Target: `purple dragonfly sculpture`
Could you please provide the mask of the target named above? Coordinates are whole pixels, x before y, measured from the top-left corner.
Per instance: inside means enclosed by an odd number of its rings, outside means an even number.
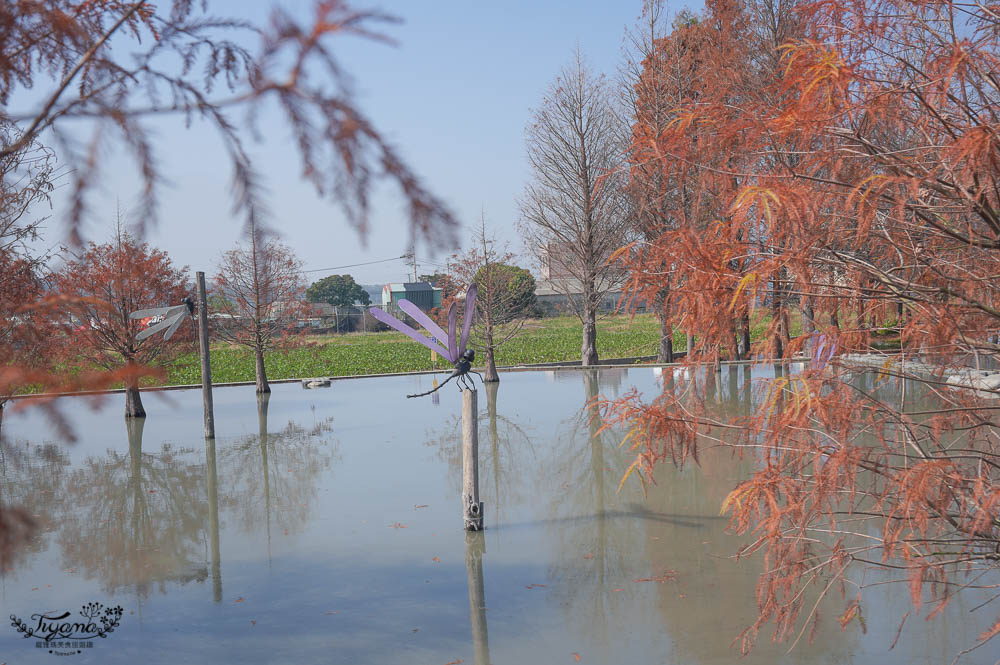
[[[823,334],[817,336],[813,351],[812,364],[815,369],[822,369],[831,362],[838,348],[837,339]]]
[[[423,393],[407,395],[408,398],[421,397],[436,392],[449,381],[456,378],[460,389],[475,390],[474,385],[469,384],[468,376],[470,372],[479,376],[482,382],[482,376],[471,369],[475,355],[473,350],[467,347],[468,339],[471,328],[477,294],[477,288],[474,283],[468,287],[465,303],[465,314],[460,338],[456,338],[457,326],[457,310],[454,301],[450,306],[448,312],[448,333],[414,304],[406,299],[401,299],[398,304],[400,309],[411,317],[433,335],[434,339],[430,339],[413,328],[377,307],[370,308],[370,312],[376,319],[405,334],[416,342],[437,353],[454,365],[454,370],[446,380],[431,390]],[[447,341],[447,348],[443,347],[437,340]]]

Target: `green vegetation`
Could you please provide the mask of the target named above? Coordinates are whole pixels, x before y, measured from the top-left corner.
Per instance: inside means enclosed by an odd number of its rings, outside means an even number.
[[[268,377],[272,379],[390,373],[432,369],[429,351],[398,332],[358,333],[310,338],[305,346],[271,352],[265,358]],[[497,361],[499,365],[510,365],[578,360],[580,355],[581,331],[579,321],[572,316],[528,321],[523,332],[498,350]],[[598,322],[598,350],[602,359],[654,355],[658,339],[658,323],[652,315],[639,315],[631,320],[626,316],[617,316]],[[226,345],[212,345],[212,375],[215,382],[254,381],[254,361],[250,351]],[[169,385],[200,383],[200,367],[196,353],[181,356],[167,368]],[[436,367],[445,368],[448,364],[439,357]],[[683,345],[683,335],[678,333],[675,344]]]
[[[392,373],[433,369],[428,351],[398,332],[381,332],[332,335],[307,338],[304,345],[271,352],[264,357],[268,378],[283,379],[317,376],[343,376]],[[519,335],[497,350],[497,363],[501,366],[580,360],[581,326],[574,316],[561,316],[528,321]],[[655,356],[659,333],[659,323],[651,313],[634,316],[615,316],[598,321],[598,351],[601,359]],[[212,372],[214,383],[255,381],[252,350],[220,342],[212,345]],[[167,375],[164,385],[200,384],[200,364],[194,350],[179,356],[165,367]],[[757,340],[762,336],[769,321],[765,317],[751,326],[752,339]],[[674,339],[675,350],[682,351],[686,348],[684,334],[677,329]],[[792,336],[800,333],[799,318],[793,315],[791,323]],[[444,369],[449,365],[439,357],[435,368]],[[158,385],[158,381],[147,379],[142,381],[143,386]],[[81,368],[65,366],[66,374],[78,372]]]

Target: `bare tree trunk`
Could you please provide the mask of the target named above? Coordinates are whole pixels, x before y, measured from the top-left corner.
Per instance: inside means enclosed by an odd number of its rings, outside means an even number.
[[[260,347],[254,349],[255,355],[256,381],[256,392],[259,394],[271,392],[266,374],[263,351]]]
[[[748,313],[744,313],[741,318],[739,336],[740,355],[741,359],[749,358],[751,346],[750,318]]]
[[[692,333],[688,332],[686,335],[686,353],[689,358],[694,349],[694,337]]]
[[[582,321],[581,365],[584,366],[596,365],[599,361],[596,346],[596,308],[593,303],[592,292],[590,288],[585,287],[585,292],[584,315]]]
[[[147,416],[141,401],[140,391],[138,385],[138,378],[130,375],[126,380],[126,395],[125,418],[139,418]],[[129,362],[128,367],[134,367],[133,363]]]
[[[485,334],[486,347],[485,352],[485,382],[495,383],[500,381],[495,362],[495,352],[492,325],[488,325]]]
[[[772,322],[778,322],[773,336],[774,354],[775,358],[781,358],[784,354],[784,337],[781,329],[783,325],[781,308],[777,291],[776,289],[772,294],[771,308]]]
[[[670,363],[674,362],[672,339],[673,333],[671,322],[671,316],[669,300],[669,292],[665,289],[658,291],[654,304],[656,314],[660,322],[660,336],[657,355],[656,362],[661,363]]]
[[[806,337],[803,349],[807,355],[812,356],[813,343],[812,336],[815,331],[815,317],[812,299],[808,297],[804,297],[801,309],[803,319],[802,323],[803,327],[803,333]]]

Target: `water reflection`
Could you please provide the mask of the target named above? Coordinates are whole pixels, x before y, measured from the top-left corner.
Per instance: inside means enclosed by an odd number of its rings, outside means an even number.
[[[630,495],[618,495],[617,488],[627,466],[626,460],[612,432],[604,431],[600,414],[593,406],[605,385],[603,379],[609,375],[611,388],[618,387],[623,370],[595,370],[579,371],[583,392],[580,409],[564,423],[547,459],[541,465],[542,478],[539,482],[551,482],[559,489],[552,495],[552,510],[558,555],[548,575],[559,588],[558,599],[564,610],[592,627],[593,634],[588,637],[599,651],[599,662],[607,662],[615,656],[608,650],[610,631],[625,627],[615,625],[615,619],[632,594],[621,582],[628,576],[631,543],[640,526],[644,509],[626,502]]]
[[[35,444],[25,441],[9,442],[5,439],[0,439],[0,508],[7,509],[21,507],[24,515],[34,521],[35,537],[13,548],[0,547],[5,557],[0,561],[0,577],[4,578],[10,573],[22,566],[31,555],[44,551],[48,546],[49,536],[58,526],[56,512],[61,503],[66,471],[70,464],[69,457],[63,448],[52,443]],[[12,539],[22,534],[18,532],[2,534]],[[22,523],[18,521],[10,524],[8,529]]]
[[[308,517],[318,491],[317,479],[329,468],[336,456],[337,442],[332,437],[333,417],[317,418],[313,413],[313,423],[308,427],[290,420],[284,428],[275,432],[269,431],[268,417],[271,394],[257,395],[257,433],[236,438],[224,446],[220,454],[223,471],[223,493],[227,507],[235,513],[246,532],[255,532],[263,528],[267,546],[267,558],[271,561],[272,529],[276,528],[284,535],[300,530]]]
[[[97,578],[106,592],[112,594],[122,588],[132,588],[139,598],[148,597],[154,585],[164,594],[167,581],[183,582],[201,581],[207,578],[204,556],[204,530],[207,509],[201,465],[191,460],[192,451],[163,444],[158,452],[143,452],[144,418],[126,419],[128,449],[126,453],[108,449],[106,456],[88,459],[70,473],[57,515],[60,525],[58,539],[65,569],[80,569],[87,578]]]
[[[468,589],[471,632],[474,651],[474,665],[490,665],[488,629],[483,570],[483,556],[486,550],[484,531],[467,531],[465,535],[465,559]]]
[[[217,462],[216,442],[214,437],[206,437],[205,442],[206,453],[205,482],[208,504],[210,552],[213,599],[216,603],[220,603],[222,599],[221,556]]]
[[[44,422],[9,420],[11,444],[0,458],[0,499],[44,516],[41,536],[4,578],[4,606],[19,615],[96,600],[119,603],[149,619],[124,623],[98,658],[101,663],[219,662],[464,663],[575,662],[587,663],[806,664],[851,662],[866,665],[946,662],[993,619],[968,612],[978,602],[953,603],[935,623],[910,619],[895,650],[887,651],[908,601],[905,590],[875,585],[865,590],[866,635],[855,621],[843,633],[834,618],[844,611],[839,592],[818,606],[826,622],[786,656],[788,644],[770,645],[765,633],[746,660],[729,644],[756,617],[755,589],[763,561],[731,559],[744,540],[727,534],[719,509],[724,495],[759,462],[713,446],[681,471],[663,465],[645,496],[637,482],[617,487],[633,455],[618,446],[623,432],[610,429],[587,407],[594,397],[636,389],[646,395],[695,389],[711,396],[713,416],[723,419],[748,412],[765,394],[753,386],[775,376],[773,368],[736,365],[708,377],[686,370],[599,369],[558,373],[558,383],[543,373],[514,373],[488,387],[480,418],[481,490],[488,517],[485,533],[461,530],[459,401],[447,392],[439,407],[400,397],[418,390],[410,377],[341,382],[328,391],[302,391],[296,386],[275,385],[273,393],[257,401],[251,388],[216,390],[217,441],[203,441],[199,391],[172,394],[173,402],[146,423],[136,419],[123,434],[117,411],[107,417],[79,408],[81,442],[75,447],[40,446]],[[13,631],[0,632],[0,652],[11,662],[45,663]],[[899,398],[898,384],[858,377],[858,386],[886,399]],[[199,417],[166,417],[174,411]]]
[[[535,468],[537,457],[530,426],[519,424],[516,418],[508,417],[502,413],[499,397],[501,383],[486,383],[483,389],[486,395],[486,409],[478,414],[480,431],[479,442],[480,497],[485,506],[486,515],[485,528],[492,529],[505,524],[505,504],[522,500],[523,478]],[[424,445],[436,450],[438,456],[449,466],[449,484],[459,497],[461,482],[461,419],[459,414],[445,420],[441,426],[430,431],[429,437]]]

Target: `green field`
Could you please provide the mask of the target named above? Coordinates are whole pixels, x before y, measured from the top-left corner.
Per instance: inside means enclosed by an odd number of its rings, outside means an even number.
[[[400,333],[391,331],[375,333],[355,333],[307,337],[291,348],[272,351],[264,357],[269,380],[396,373],[450,368],[449,364],[440,358],[432,365],[429,351]],[[527,321],[522,331],[497,350],[497,366],[509,366],[553,362],[579,361],[581,350],[581,325],[574,316],[562,316]],[[652,314],[640,314],[632,318],[622,315],[598,319],[598,352],[600,360],[655,356],[659,338],[659,323]],[[214,383],[249,382],[255,381],[253,356],[250,349],[216,342],[211,348],[212,377]],[[141,381],[142,386],[201,384],[200,363],[192,346],[190,352],[182,353],[163,367],[167,378],[163,381],[148,376]],[[769,322],[769,317],[762,317],[751,326],[752,341],[759,341]],[[62,370],[71,375],[88,368],[88,363],[64,363]],[[682,352],[686,346],[683,331],[675,330],[674,349]],[[800,335],[799,318],[795,312],[791,318],[791,335]],[[28,386],[19,392],[29,394],[44,390],[39,386]]]
[[[304,344],[291,349],[274,351],[264,357],[268,380],[310,377],[392,373],[433,369],[429,351],[396,331],[375,333],[355,333],[306,338]],[[575,317],[563,316],[528,321],[520,333],[497,350],[497,365],[503,366],[580,360],[581,324]],[[659,323],[651,313],[631,317],[620,315],[598,320],[598,354],[601,359],[626,358],[655,355],[659,338]],[[211,350],[213,383],[255,381],[253,355],[248,349],[216,343]],[[167,385],[200,384],[200,365],[194,352],[182,355],[167,367]],[[752,326],[751,334],[754,341],[760,338],[769,321],[763,317]],[[685,348],[684,332],[675,329],[674,348],[679,351]],[[792,316],[791,335],[800,334],[798,316]],[[444,369],[450,365],[439,357],[436,368]]]
[[[342,376],[428,370],[433,368],[428,351],[399,332],[355,333],[307,338],[304,346],[271,352],[264,358],[269,380],[319,376]],[[498,366],[576,360],[580,359],[581,325],[575,317],[555,317],[529,321],[519,335],[497,350]],[[598,321],[598,353],[601,358],[616,358],[655,355],[659,336],[659,323],[649,314],[634,317],[618,316]],[[253,356],[248,349],[223,345],[213,345],[211,358],[213,382],[251,381],[255,380]],[[200,383],[200,367],[196,353],[182,355],[166,368],[168,385]],[[675,337],[675,348],[683,348],[684,336],[678,331]],[[449,364],[439,358],[436,367],[443,369]]]

